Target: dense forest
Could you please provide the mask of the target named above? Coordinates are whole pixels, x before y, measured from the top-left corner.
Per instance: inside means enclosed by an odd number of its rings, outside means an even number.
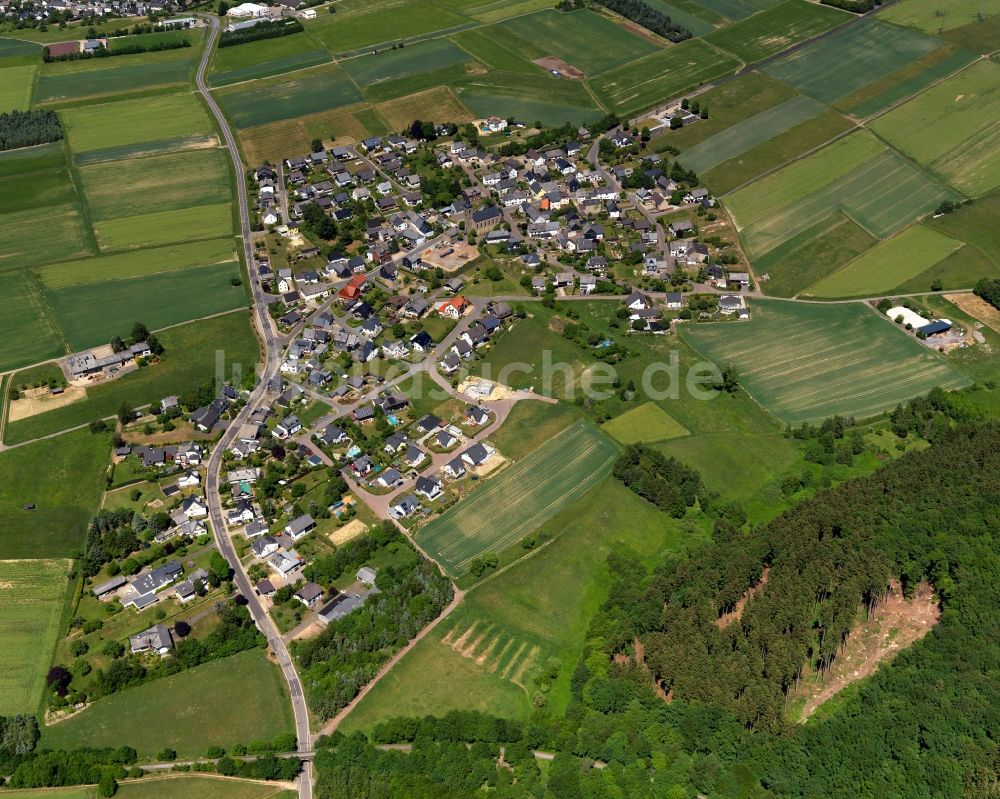
[[[993,279],[983,278],[977,282],[974,291],[976,295],[988,302],[996,308],[1000,309],[1000,279]]]
[[[412,555],[379,569],[377,583],[379,593],[370,595],[363,607],[332,623],[317,637],[303,642],[293,642],[293,654],[299,662],[308,703],[313,713],[324,719],[330,718],[355,697],[363,685],[372,679],[382,664],[411,639],[446,607],[453,597],[451,582],[439,573],[436,567],[413,550],[399,532],[387,524],[377,536],[381,549],[404,546]],[[330,579],[333,572],[353,566],[355,561],[346,547],[343,557],[338,553],[313,565],[311,573],[315,579]]]
[[[658,9],[651,6],[642,0],[595,0],[601,5],[619,14],[649,30],[673,42],[678,42],[691,38],[691,32],[682,26],[676,23],[667,15]]]
[[[695,470],[686,466],[674,458],[668,457],[653,449],[640,445],[629,445],[616,462],[613,471],[614,475],[633,491],[662,510],[678,518],[683,517],[688,509],[699,499],[706,501],[705,488],[700,474]]]
[[[0,114],[0,151],[16,149],[61,140],[64,134],[57,114],[50,110],[15,111]]]
[[[1000,661],[1000,566],[995,532],[1000,524],[1000,425],[962,420],[963,413],[936,392],[895,414],[909,429],[930,433],[932,446],[899,457],[875,473],[819,493],[765,525],[749,530],[719,521],[711,543],[665,559],[651,574],[625,551],[608,559],[613,581],[609,597],[590,627],[586,649],[571,679],[571,706],[558,718],[541,709],[525,724],[507,723],[474,713],[437,720],[394,720],[378,727],[372,743],[362,736],[334,739],[318,759],[318,797],[464,797],[489,784],[499,797],[709,797],[983,797],[995,795],[1000,753],[995,735],[1000,719],[1000,684],[995,678]],[[906,592],[925,579],[933,584],[943,615],[930,634],[840,697],[829,718],[802,726],[787,720],[785,692],[802,674],[831,665],[851,627],[881,600],[891,578],[899,578]],[[770,575],[736,622],[722,629],[714,623],[758,580],[767,566]],[[374,743],[413,741],[413,753],[380,751]],[[543,789],[533,749],[551,759]]]

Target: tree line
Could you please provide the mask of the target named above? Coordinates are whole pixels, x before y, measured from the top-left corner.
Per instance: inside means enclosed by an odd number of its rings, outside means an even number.
[[[302,32],[305,27],[296,19],[281,19],[272,21],[259,22],[250,27],[238,29],[234,31],[224,31],[220,36],[218,47],[222,48],[267,39],[278,38],[297,33]]]
[[[599,4],[649,30],[675,43],[691,38],[692,34],[689,30],[672,20],[670,16],[651,6],[642,0],[594,0]]]
[[[1000,279],[983,278],[979,280],[974,288],[974,293],[994,307],[1000,309]]]
[[[62,140],[64,133],[57,114],[50,110],[42,110],[20,111],[16,110],[6,113],[0,113],[0,151],[22,148]]]
[[[187,38],[175,40],[157,41],[147,45],[136,43],[116,47],[112,49],[103,46],[91,51],[83,51],[67,53],[55,56],[51,55],[48,47],[45,48],[43,59],[46,63],[104,58],[127,55],[140,54],[148,52],[157,52],[192,47],[191,43]]]
[[[670,457],[643,445],[628,445],[614,465],[613,474],[635,493],[676,518],[683,518],[688,508],[693,507],[698,500],[707,498],[705,487],[699,472]]]

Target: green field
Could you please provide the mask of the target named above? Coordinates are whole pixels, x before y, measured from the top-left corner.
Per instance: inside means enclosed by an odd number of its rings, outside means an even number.
[[[435,31],[448,30],[472,23],[469,19],[451,11],[436,3],[412,3],[407,0],[344,0],[337,4],[337,14],[320,14],[318,19],[307,24],[307,30],[312,33],[336,54],[368,49],[373,45],[414,38]]]
[[[605,423],[602,428],[606,433],[623,445],[639,443],[653,443],[689,435],[689,431],[671,417],[659,406],[652,402],[647,402]]]
[[[0,113],[9,112],[15,110],[26,110],[30,105],[33,84],[37,66],[31,65],[23,65],[21,66],[4,66],[0,71]]]
[[[20,175],[65,167],[67,163],[66,151],[60,142],[30,147],[0,152],[0,177],[8,177],[14,175]]]
[[[539,121],[545,126],[558,126],[568,121],[577,124],[584,124],[600,117],[601,113],[580,81],[560,81],[543,74],[528,76],[511,73],[489,73],[485,76],[468,79],[456,89],[458,99],[476,115],[482,117],[493,115],[504,117],[512,116],[529,124]]]
[[[754,262],[757,275],[767,274],[770,278],[760,284],[768,295],[791,297],[824,278],[877,244],[878,240],[843,214],[838,212],[782,243]]]
[[[931,268],[963,246],[961,242],[920,225],[914,225],[904,230],[898,235],[883,242],[809,288],[804,294],[823,298],[850,297],[872,297],[887,293]]]
[[[986,59],[929,89],[903,105],[876,119],[871,125],[873,130],[907,155],[945,177],[954,187],[971,196],[979,196],[1000,185],[1000,127],[995,123],[1000,116],[1000,65]]]
[[[531,678],[554,657],[559,663],[559,676],[545,698],[548,712],[561,713],[569,699],[570,678],[581,655],[590,618],[606,597],[610,584],[606,560],[612,552],[632,552],[646,562],[704,539],[704,531],[670,518],[609,477],[541,526],[535,535],[545,542],[534,554],[503,573],[471,589],[462,605],[441,625],[417,645],[371,691],[341,725],[342,731],[369,730],[374,724],[396,715],[444,714],[448,711],[476,709],[505,717],[528,718],[537,689]]]
[[[197,97],[191,94],[172,94],[98,105],[91,105],[67,109],[60,112],[73,153],[127,147],[143,143],[177,139],[182,140],[213,134],[214,128],[206,110]]]
[[[79,350],[105,343],[114,336],[126,333],[132,322],[140,318],[152,330],[247,306],[248,302],[244,287],[231,285],[231,279],[240,277],[239,265],[234,262],[177,271],[46,290],[45,296],[72,350]]]
[[[116,795],[120,799],[201,799],[209,795],[216,799],[294,799],[296,793],[273,784],[202,775],[169,774],[148,776],[136,781],[124,781],[119,783]],[[53,788],[14,790],[4,791],[13,799],[102,799],[98,786],[77,786],[70,788]]]
[[[213,148],[107,162],[81,166],[79,171],[91,217],[96,220],[108,220],[220,203],[230,199],[230,177],[228,161],[224,150]]]
[[[797,96],[743,120],[686,150],[679,157],[686,169],[692,169],[698,173],[703,173],[722,163],[745,153],[754,147],[823,112],[826,108],[817,101],[805,96]]]
[[[997,15],[1000,10],[991,0],[903,0],[888,8],[879,15],[881,19],[921,30],[931,34],[935,34],[973,23],[980,16]]]
[[[367,87],[384,81],[400,79],[462,64],[471,60],[466,52],[447,39],[436,39],[419,43],[400,49],[383,51],[374,56],[370,55],[344,60],[341,65],[346,73],[360,86]]]
[[[926,55],[941,46],[941,42],[928,36],[871,20],[865,20],[788,56],[764,68],[764,73],[786,81],[803,93],[825,102],[830,102],[846,96]],[[831,80],[831,74],[836,74],[836,80]]]
[[[720,366],[732,365],[737,369],[742,387],[765,408],[786,424],[815,423],[836,414],[865,418],[885,411],[936,386],[954,390],[971,382],[937,354],[893,326],[890,322],[862,304],[826,305],[760,300],[751,303],[752,320],[742,324],[717,323],[687,327],[682,334],[697,350]]]
[[[487,479],[484,485],[421,531],[418,536],[419,544],[453,574],[463,574],[473,559],[487,552],[498,552],[514,544],[589,489],[608,473],[617,454],[615,446],[589,424],[581,422],[570,427],[494,478]]]
[[[781,0],[701,0],[699,4],[729,20],[736,21],[776,5]]]
[[[60,289],[119,279],[141,277],[153,274],[235,262],[236,256],[233,240],[227,238],[201,242],[193,242],[146,250],[135,253],[108,255],[92,258],[47,265],[36,270],[42,285],[47,289]]]
[[[670,3],[665,0],[650,0],[648,4],[663,12],[673,20],[688,29],[695,36],[702,36],[724,23],[723,17],[706,6],[698,4],[692,0],[674,0]]]
[[[110,442],[106,435],[95,435],[84,430],[0,452],[0,559],[74,557],[81,552],[88,518],[98,507],[103,486],[103,477],[110,453]],[[24,510],[27,503],[35,503],[35,510]]]
[[[294,70],[329,62],[332,55],[310,35],[303,33],[218,49],[214,56],[209,80],[212,86],[222,86],[242,81],[272,76]]]
[[[705,41],[736,56],[747,64],[754,63],[852,19],[853,15],[825,6],[810,3],[805,0],[786,0],[779,4],[727,27],[715,31],[705,36]]]
[[[493,26],[486,32],[501,41],[508,42],[512,39],[517,43],[515,49],[530,60],[551,56],[560,58],[588,75],[598,74],[657,51],[656,46],[595,12],[586,9],[567,13],[548,9],[536,13],[511,19]]]
[[[50,321],[40,293],[30,275],[24,270],[0,271],[0,370],[10,369],[62,355],[66,352],[58,333]]]
[[[34,103],[40,104],[79,100],[84,98],[119,95],[148,90],[157,87],[186,84],[193,74],[197,52],[195,48],[155,53],[79,62],[59,62],[45,65],[41,70],[34,96]]]
[[[104,252],[144,247],[155,247],[180,240],[191,241],[215,237],[232,229],[232,210],[228,201],[218,204],[197,206],[171,211],[166,211],[95,223],[94,228],[99,245]]]
[[[14,38],[0,38],[0,59],[4,59],[3,63],[9,63],[9,60],[24,58],[29,58],[35,61],[41,61],[42,50],[41,46],[32,42]]]
[[[100,418],[115,415],[123,402],[136,407],[196,388],[216,378],[216,353],[222,351],[227,378],[236,365],[243,375],[252,372],[259,358],[257,339],[251,332],[248,312],[240,312],[178,326],[161,332],[157,335],[165,349],[165,354],[156,366],[139,370],[112,381],[88,388],[85,400],[7,424],[4,443],[11,444],[50,434]],[[121,323],[123,333],[139,316],[130,314]],[[0,460],[16,452],[25,452],[27,448],[0,454]],[[51,554],[59,555],[65,553],[57,551]]]
[[[332,60],[330,54],[326,49],[315,49],[309,51],[286,56],[222,72],[213,73],[209,81],[213,87],[220,87],[257,79],[272,77],[299,70],[328,63]],[[283,39],[278,39],[270,41],[283,41]]]
[[[294,76],[255,82],[252,86],[226,89],[216,92],[217,99],[235,126],[241,128],[255,126],[353,104],[363,99],[355,85],[339,66],[331,65],[298,73]],[[267,103],[261,102],[262,95],[267,97]]]
[[[0,179],[0,220],[7,213],[37,208],[47,209],[59,205],[76,202],[76,195],[72,180],[68,172],[62,169],[36,172],[30,176],[21,175]]]
[[[587,82],[598,98],[610,109],[622,115],[639,112],[668,98],[677,97],[689,90],[735,70],[739,65],[738,60],[722,54],[701,40],[695,39],[658,52],[605,73]]]
[[[292,729],[291,711],[280,670],[267,661],[262,650],[257,649],[213,661],[197,667],[129,689],[97,701],[84,712],[53,726],[44,728],[40,747],[65,748],[120,746],[124,740],[143,756],[152,756],[165,747],[173,748],[180,757],[201,756],[209,746],[229,747],[236,743],[270,739]],[[169,723],[151,724],[149,718],[170,718]],[[233,697],[239,695],[241,701],[234,703]]]
[[[58,635],[70,564],[68,560],[0,560],[0,640],[4,640],[0,652],[0,716],[36,712],[42,697],[45,675],[49,667]]]
[[[499,40],[490,34],[487,29],[471,29],[455,34],[450,37],[453,42],[490,68],[496,70],[535,73],[541,69],[518,52],[515,44]]]
[[[701,180],[718,196],[730,192],[769,170],[777,168],[826,143],[854,127],[854,123],[832,109],[827,110],[789,129],[700,175]]]

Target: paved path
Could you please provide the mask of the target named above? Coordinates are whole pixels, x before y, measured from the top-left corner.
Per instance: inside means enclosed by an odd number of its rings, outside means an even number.
[[[234,572],[234,579],[238,589],[248,602],[248,608],[257,626],[265,636],[287,684],[292,705],[299,750],[304,751],[311,749],[310,720],[301,683],[288,649],[270,617],[262,606],[227,532],[219,486],[223,455],[235,439],[240,427],[265,398],[267,382],[276,373],[280,357],[281,342],[267,309],[267,298],[262,291],[253,256],[252,234],[245,174],[236,140],[228,123],[206,84],[205,75],[219,32],[220,25],[217,16],[206,15],[209,32],[196,76],[196,86],[216,120],[234,169],[243,246],[253,297],[254,323],[264,350],[264,369],[260,380],[243,409],[228,427],[212,452],[207,463],[206,493],[213,535],[220,550]],[[299,799],[312,799],[312,765],[305,761],[298,783]]]

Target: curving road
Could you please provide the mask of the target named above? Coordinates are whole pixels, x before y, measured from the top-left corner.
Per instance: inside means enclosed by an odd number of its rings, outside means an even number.
[[[312,742],[308,712],[300,679],[288,650],[273,622],[262,606],[227,534],[219,488],[223,454],[235,439],[242,424],[247,421],[252,411],[266,403],[266,384],[277,372],[282,344],[267,311],[266,296],[261,288],[253,258],[252,234],[245,174],[237,143],[228,122],[208,89],[205,76],[215,42],[219,35],[220,25],[217,16],[201,16],[210,27],[196,77],[197,89],[215,118],[222,134],[234,169],[242,239],[252,295],[254,324],[263,346],[264,362],[261,378],[241,412],[231,422],[207,460],[206,494],[212,530],[217,546],[234,572],[234,581],[239,591],[248,600],[248,608],[257,626],[265,636],[286,681],[293,710],[299,752],[311,752]],[[312,764],[306,760],[299,782],[299,799],[312,799]]]

